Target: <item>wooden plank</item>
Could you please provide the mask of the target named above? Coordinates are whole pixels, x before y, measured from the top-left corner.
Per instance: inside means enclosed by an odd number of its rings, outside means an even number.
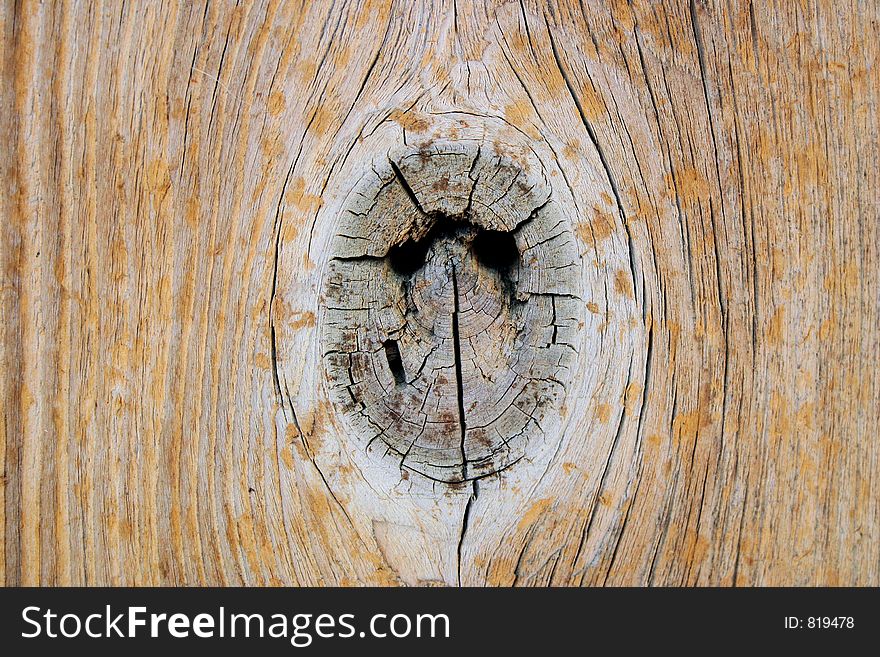
[[[10,2],[0,4],[0,164],[8,192],[2,198],[2,563],[4,584],[282,584],[661,585],[878,584],[880,529],[878,262],[878,112],[876,3],[429,2],[57,3]],[[426,291],[443,321],[399,340],[403,375],[439,344],[431,365],[449,372],[433,403],[452,418],[433,438],[479,456],[485,467],[457,470],[454,450],[444,456],[445,481],[402,467],[400,457],[334,401],[348,367],[374,373],[372,400],[397,384],[381,339],[359,363],[328,359],[326,345],[343,343],[342,359],[401,320],[391,279],[366,262],[343,261],[346,312],[328,321],[328,286],[343,256],[386,258],[391,246],[427,233],[441,215],[460,218],[477,173],[463,167],[476,147],[483,154],[532,152],[532,182],[517,189],[515,174],[487,173],[486,218],[536,207],[528,192],[540,167],[556,222],[525,227],[516,239],[516,295],[535,300],[521,335],[535,348],[504,342],[518,324],[504,311],[503,280],[476,268],[469,281],[499,281],[460,295],[433,273]],[[562,389],[541,417],[526,397],[501,394],[500,354],[544,383],[557,378]],[[412,199],[402,187],[378,210],[355,202],[363,181],[395,182],[392,158],[423,211],[406,230],[392,220]],[[480,445],[503,445],[517,435],[518,459],[485,460]],[[461,160],[442,165],[418,157],[439,144]],[[538,340],[573,354],[542,366]],[[491,416],[491,403],[505,409],[482,435],[466,419]],[[406,445],[422,424],[396,427]],[[361,230],[346,247],[338,235]],[[414,379],[411,395],[430,390]]]

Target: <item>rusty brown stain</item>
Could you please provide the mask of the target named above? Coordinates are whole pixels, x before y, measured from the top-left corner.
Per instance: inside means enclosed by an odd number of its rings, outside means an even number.
[[[430,126],[429,118],[415,111],[404,112],[400,110],[393,110],[389,118],[397,123],[404,129],[419,132],[426,132]]]
[[[614,277],[614,288],[616,292],[625,296],[630,299],[634,299],[634,294],[630,274],[626,271],[622,269],[616,271]]]
[[[548,497],[537,500],[537,501],[532,504],[519,521],[517,528],[520,531],[532,524],[550,509],[555,499]]]
[[[284,94],[280,91],[274,91],[268,95],[267,109],[270,115],[274,117],[282,113],[286,107],[286,99]]]
[[[778,345],[781,341],[783,337],[785,309],[784,307],[778,307],[775,311],[771,319],[768,334],[768,340],[771,345]]]
[[[668,193],[670,197],[678,197],[683,207],[689,209],[708,199],[710,192],[708,180],[706,176],[694,166],[686,166],[674,173],[666,174],[664,178]]]

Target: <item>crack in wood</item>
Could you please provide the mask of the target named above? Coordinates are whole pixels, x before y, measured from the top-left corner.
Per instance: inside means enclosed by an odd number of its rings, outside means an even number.
[[[452,316],[452,337],[454,353],[457,394],[461,440],[462,480],[467,480],[467,457],[465,449],[465,443],[467,427],[466,420],[466,413],[464,405],[464,399],[459,321],[460,308],[459,303],[459,292],[454,262],[451,266],[451,276],[453,287],[454,310]]]

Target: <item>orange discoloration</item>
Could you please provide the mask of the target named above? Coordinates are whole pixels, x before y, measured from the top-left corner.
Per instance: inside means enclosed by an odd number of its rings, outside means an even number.
[[[804,430],[812,431],[815,427],[817,415],[817,406],[816,402],[805,402],[797,409],[796,418],[797,430],[805,429]]]
[[[161,159],[156,159],[151,162],[147,168],[147,181],[150,191],[162,196],[171,186],[171,181],[169,169],[167,163]]]
[[[314,215],[323,205],[323,198],[319,195],[309,193],[305,191],[305,182],[303,178],[299,177],[292,181],[284,197],[285,203],[289,204],[296,208],[302,214],[308,216]],[[288,233],[287,239],[293,239],[297,233]],[[296,219],[302,219],[298,217]]]
[[[185,218],[187,225],[191,228],[195,228],[198,224],[200,209],[200,203],[198,197],[192,196],[186,201]]]
[[[532,106],[525,100],[519,100],[505,106],[504,115],[507,120],[513,125],[518,127],[525,132],[531,137],[537,140],[543,139],[532,120],[533,114]]]
[[[708,199],[710,192],[709,184],[705,175],[693,166],[688,166],[673,174],[666,174],[665,179],[668,194],[673,197],[677,195],[683,207],[689,209]]]
[[[281,241],[286,244],[292,242],[300,234],[299,226],[292,221],[285,221],[281,227]]]
[[[331,128],[338,129],[338,126],[333,126],[337,119],[330,106],[322,104],[315,109],[310,126],[310,132],[319,137],[329,133]]]
[[[507,37],[507,42],[513,52],[521,54],[527,53],[530,45],[529,41],[524,31],[518,30],[514,30]]]
[[[308,59],[298,60],[295,68],[298,76],[305,81],[310,81],[314,79],[317,71],[317,62]]]
[[[314,313],[310,311],[295,312],[293,314],[288,328],[293,331],[298,330],[302,328],[313,327],[316,325],[316,318]]]
[[[444,175],[433,183],[431,189],[435,192],[444,192],[448,189],[449,185],[449,175]]]
[[[430,121],[426,116],[414,111],[404,112],[400,110],[391,111],[390,118],[397,123],[403,128],[409,131],[420,132],[426,132],[430,126]]]
[[[773,345],[778,345],[782,340],[784,328],[785,307],[778,307],[774,313],[771,319],[768,334],[768,342]]]
[[[634,293],[630,274],[626,271],[621,269],[616,272],[614,276],[614,288],[616,292],[625,296],[630,299],[634,299]]]
[[[602,118],[606,111],[604,100],[591,85],[586,85],[581,88],[581,92],[579,98],[583,112],[587,119],[591,121],[596,121]]]
[[[282,461],[287,468],[291,470],[294,468],[294,464],[293,457],[291,450],[289,446],[285,446],[280,452]]]
[[[269,160],[277,159],[283,153],[283,143],[277,138],[266,137],[261,140],[260,145],[261,151],[264,157]]]
[[[591,223],[592,228],[592,232],[599,241],[603,240],[611,236],[615,229],[615,222],[613,216],[608,213],[603,211],[598,208],[594,208],[593,213],[594,217]]]
[[[701,422],[701,415],[699,411],[692,411],[680,413],[673,418],[672,429],[674,437],[677,441],[689,442],[696,436],[699,430],[705,426],[705,422]]]
[[[563,156],[568,159],[575,160],[582,158],[584,156],[581,152],[581,144],[578,140],[574,139],[565,144],[563,151]]]
[[[626,407],[631,407],[640,400],[641,394],[643,390],[643,386],[635,382],[631,382],[626,388],[624,395],[624,399]]]
[[[338,70],[342,70],[347,67],[351,59],[351,49],[347,47],[343,47],[334,54],[333,59],[334,67]]]
[[[537,501],[528,509],[519,522],[517,527],[518,531],[521,531],[532,524],[550,509],[554,501],[553,498],[544,498]]]
[[[615,224],[612,216],[597,208],[593,208],[594,219],[589,222],[580,222],[575,227],[576,234],[585,242],[600,242],[606,239],[612,235],[615,228]]]
[[[323,444],[323,436],[330,421],[328,413],[329,409],[326,402],[320,401],[316,407],[311,409],[302,419],[301,426],[307,437],[313,455],[321,451]]]
[[[771,417],[770,433],[774,438],[781,439],[790,435],[791,428],[790,403],[788,399],[782,394],[778,392],[773,392],[770,399]]]
[[[286,99],[284,94],[279,91],[274,91],[268,96],[267,109],[269,114],[274,117],[283,112],[286,107]]]

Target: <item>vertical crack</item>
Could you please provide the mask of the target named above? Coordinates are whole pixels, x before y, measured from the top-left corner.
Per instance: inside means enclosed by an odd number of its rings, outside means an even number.
[[[462,519],[462,525],[457,550],[457,572],[458,586],[462,585],[461,569],[463,544],[468,530],[471,510],[472,510],[472,504],[477,500],[479,491],[478,484],[478,480],[474,479],[472,483],[472,493],[467,502],[464,511]]]
[[[452,316],[452,331],[454,355],[456,375],[457,395],[461,441],[462,473],[462,479],[467,481],[467,460],[465,452],[465,442],[466,428],[465,411],[463,395],[463,382],[459,327],[459,295],[455,265],[452,264],[452,276],[454,300],[454,308]]]
[[[469,218],[471,215],[473,204],[473,199],[479,177],[478,175],[476,178],[472,175],[476,169],[481,153],[482,147],[478,146],[476,154],[468,173],[468,177],[472,182],[468,198],[468,203],[464,213],[465,218]]]

